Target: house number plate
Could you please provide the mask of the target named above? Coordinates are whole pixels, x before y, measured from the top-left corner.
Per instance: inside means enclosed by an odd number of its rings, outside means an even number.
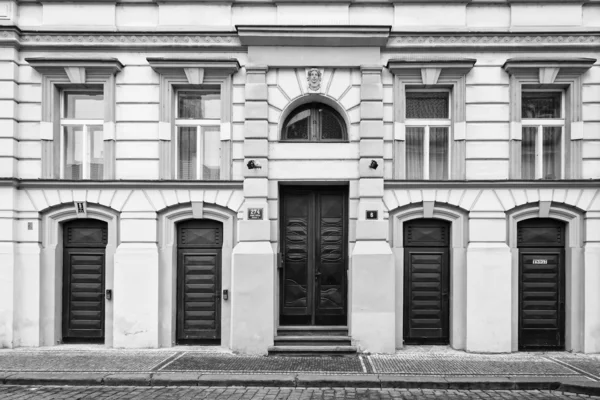
[[[263,218],[263,208],[248,208],[248,220],[262,220]]]
[[[546,264],[548,263],[546,259],[534,259],[533,262],[533,264]]]
[[[366,213],[366,219],[369,220],[377,220],[378,218],[378,211],[372,210],[367,210]]]

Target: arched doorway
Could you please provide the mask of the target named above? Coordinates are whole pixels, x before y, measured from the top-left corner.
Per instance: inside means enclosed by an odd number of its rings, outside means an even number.
[[[565,224],[560,221],[548,218],[535,218],[519,222],[517,226],[517,243],[519,251],[519,301],[518,346],[519,350],[553,349],[562,350],[565,346]]]
[[[108,240],[108,228],[106,222],[90,219],[80,219],[64,223],[63,230],[63,297],[62,328],[63,342],[104,343],[105,333],[105,280],[106,248]]]
[[[208,343],[220,344],[221,334],[221,272],[223,237],[223,224],[217,221],[209,220],[189,220],[177,224],[177,304],[176,327],[176,343],[181,344]]]
[[[403,336],[405,344],[449,344],[450,276],[449,256],[450,234],[450,222],[436,219],[417,219],[404,223],[404,284]]]

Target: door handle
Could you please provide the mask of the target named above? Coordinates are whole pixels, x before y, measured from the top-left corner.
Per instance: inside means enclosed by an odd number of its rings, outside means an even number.
[[[321,272],[315,272],[315,280],[318,280],[318,278],[321,274]]]

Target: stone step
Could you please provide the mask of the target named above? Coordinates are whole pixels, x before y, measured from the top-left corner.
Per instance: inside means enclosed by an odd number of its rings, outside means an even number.
[[[357,350],[355,346],[343,345],[314,346],[302,345],[298,346],[294,345],[287,345],[281,346],[275,345],[277,346],[270,346],[268,350],[269,355],[333,355],[356,354]]]
[[[282,345],[284,346],[289,345],[316,346],[324,346],[351,345],[351,338],[347,336],[337,335],[321,335],[317,336],[295,335],[286,335],[282,336],[276,336],[273,343],[277,346]]]
[[[279,336],[348,336],[348,326],[279,326],[277,334]]]

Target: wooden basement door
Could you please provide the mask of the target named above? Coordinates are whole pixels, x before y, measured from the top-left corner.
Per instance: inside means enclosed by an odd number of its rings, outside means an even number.
[[[450,224],[444,221],[432,219],[419,219],[404,223],[404,264],[404,310],[403,331],[405,344],[449,344],[449,246]]]
[[[347,187],[312,187],[302,186],[290,187],[282,186],[281,191],[281,207],[280,222],[282,271],[281,269],[280,325],[347,325],[347,212],[348,194]]]
[[[83,219],[64,223],[63,229],[63,342],[77,342],[100,343],[104,341],[105,302],[104,298],[105,280],[105,250],[107,242],[107,224],[101,221],[88,219]]]
[[[219,341],[221,337],[221,252],[223,237],[223,228],[220,222],[209,220],[191,220],[178,224],[177,303],[177,326],[176,331],[177,343],[186,344],[207,341]]]
[[[533,219],[518,223],[519,270],[519,331],[518,338],[520,350],[559,350],[564,349],[565,337],[565,243],[564,226],[562,222],[550,219]]]

